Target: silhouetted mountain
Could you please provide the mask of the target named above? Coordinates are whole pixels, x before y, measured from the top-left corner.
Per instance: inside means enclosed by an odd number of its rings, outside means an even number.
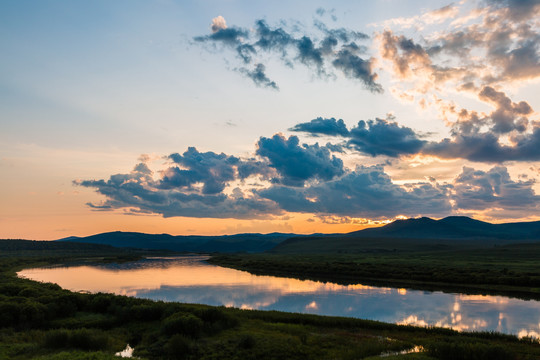
[[[188,236],[174,236],[167,234],[149,234],[133,232],[122,232],[118,231],[114,232],[103,233],[85,237],[70,237],[58,240],[57,241],[99,244],[103,244],[118,247],[125,247],[147,249],[169,250],[185,252],[262,252],[272,248],[279,243],[292,236],[299,236],[295,234],[278,233],[264,234],[253,233],[217,236],[200,236],[196,235]]]
[[[540,221],[532,222],[509,223],[501,224],[493,224],[477,220],[462,216],[450,216],[437,221],[426,217],[402,220],[397,220],[387,225],[377,228],[371,228],[349,233],[348,236],[363,237],[387,237],[410,238],[455,239],[492,239],[529,240],[533,239],[540,240]]]
[[[174,236],[167,234],[149,234],[133,232],[113,232],[98,234],[86,237],[69,237],[57,241],[111,245],[115,247],[123,247],[190,252],[260,252],[266,251],[288,253],[362,252],[371,252],[416,249],[420,247],[427,249],[442,249],[449,248],[459,242],[460,246],[473,245],[488,245],[540,241],[540,221],[502,224],[493,224],[460,216],[452,216],[437,221],[426,217],[395,221],[382,227],[366,229],[345,234],[324,234],[301,235],[282,233],[260,234],[256,233],[216,236]]]
[[[448,249],[458,246],[488,246],[503,244],[540,241],[540,221],[502,224],[493,224],[461,216],[452,216],[439,220],[435,220],[426,217],[402,220],[397,220],[387,225],[376,228],[370,228],[346,234],[337,235],[298,237],[288,239],[277,245],[271,252],[284,253],[366,252],[391,251],[423,248],[427,250],[440,249]]]

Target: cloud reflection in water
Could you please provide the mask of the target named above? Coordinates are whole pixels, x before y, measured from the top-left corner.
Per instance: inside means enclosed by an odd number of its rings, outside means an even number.
[[[540,302],[515,299],[500,296],[467,295],[367,286],[358,284],[345,286],[330,283],[266,276],[257,276],[246,272],[209,265],[203,261],[208,257],[184,257],[171,259],[149,259],[127,264],[111,264],[95,266],[78,266],[23,270],[18,275],[36,280],[56,283],[65,288],[76,291],[107,292],[157,300],[230,306],[246,309],[276,310],[292,312],[363,318],[395,323],[425,326],[432,325],[470,331],[496,331],[524,336],[540,337]]]

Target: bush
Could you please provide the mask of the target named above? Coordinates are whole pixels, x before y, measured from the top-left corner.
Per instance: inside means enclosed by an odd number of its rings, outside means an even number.
[[[429,344],[427,347],[428,354],[438,359],[447,360],[508,360],[516,358],[511,352],[502,346],[475,342],[476,343],[455,341],[442,341]]]
[[[67,330],[63,329],[53,330],[46,333],[44,339],[44,343],[45,347],[57,349],[67,347],[69,342],[69,336]]]
[[[193,351],[193,347],[189,339],[181,335],[178,334],[171,337],[165,346],[165,351],[168,356],[173,359],[186,359]]]
[[[131,320],[150,321],[154,321],[160,319],[163,313],[162,308],[159,304],[155,304],[147,305],[136,305],[132,306],[129,312]]]
[[[49,348],[59,349],[60,348],[74,348],[82,350],[90,351],[103,350],[108,348],[109,342],[108,337],[102,332],[95,330],[91,330],[82,328],[84,329],[70,330],[63,329],[53,330],[46,333],[44,339],[44,345]]]
[[[17,317],[18,319],[18,309],[17,305],[7,302],[3,302],[5,303],[0,303],[0,328],[4,327],[15,326],[18,322]]]
[[[196,315],[204,321],[204,328],[205,332],[210,333],[216,333],[221,331],[227,329],[234,327],[238,325],[238,319],[225,312],[221,309],[217,308],[204,308],[196,310]]]
[[[254,337],[250,334],[244,334],[240,336],[239,344],[238,344],[240,348],[245,349],[250,349],[254,347],[256,343],[256,341]]]
[[[203,326],[203,321],[199,318],[195,316],[190,314],[177,313],[170,316],[164,320],[161,328],[164,333],[168,335],[180,334],[195,338],[199,337],[201,333]]]

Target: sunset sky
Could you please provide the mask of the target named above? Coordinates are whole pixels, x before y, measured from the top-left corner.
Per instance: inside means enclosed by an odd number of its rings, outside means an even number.
[[[540,220],[540,0],[444,1],[194,1],[166,0],[144,1],[43,1],[9,0],[0,4],[0,238],[55,239],[117,230],[176,234],[226,234],[248,232],[347,232],[405,217],[464,215],[492,222]]]

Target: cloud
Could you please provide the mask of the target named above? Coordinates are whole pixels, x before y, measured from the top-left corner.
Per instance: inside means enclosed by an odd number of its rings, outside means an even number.
[[[247,30],[235,27],[228,28],[226,24],[226,20],[221,15],[213,19],[212,18],[211,28],[212,34],[203,36],[194,37],[194,41],[203,43],[206,42],[220,42],[228,46],[233,47],[240,46],[244,39],[248,37],[249,33]]]
[[[251,71],[244,68],[238,70],[245,75],[253,81],[257,86],[273,88],[273,89],[277,90],[279,89],[277,85],[274,81],[270,80],[265,73],[265,66],[261,63],[255,64],[255,68]]]
[[[369,36],[361,32],[356,31],[343,28],[329,29],[322,21],[316,20],[314,24],[316,28],[317,28],[325,34],[328,35],[326,39],[331,38],[347,43],[351,41],[360,40],[364,40],[369,39]]]
[[[503,18],[506,20],[517,21],[521,21],[530,19],[534,17],[540,13],[540,2],[533,0],[491,0],[486,2],[486,4],[502,12]]]
[[[337,120],[334,118],[325,119],[327,118],[317,117],[319,118],[314,119],[307,123],[300,123],[289,129],[289,131],[300,132],[305,132],[313,136],[323,135],[334,136],[346,136],[350,133],[342,119]]]
[[[441,117],[451,129],[453,136],[429,147],[447,148],[458,144],[474,146],[470,139],[481,139],[483,144],[477,144],[475,148],[491,148],[496,150],[499,157],[492,156],[490,161],[527,160],[534,157],[526,144],[535,139],[534,111],[526,101],[513,101],[502,89],[519,85],[526,81],[540,78],[540,24],[537,19],[540,14],[540,5],[539,1],[495,0],[478,2],[476,8],[471,8],[471,4],[461,3],[408,19],[395,19],[384,24],[386,28],[375,37],[379,44],[379,55],[391,75],[400,80],[394,87],[392,93],[399,97],[407,98],[418,103],[423,108],[431,106],[438,110]],[[457,92],[475,94],[480,102],[494,107],[493,111],[485,113],[475,109],[460,109],[447,96]],[[447,151],[445,155],[462,153],[468,159],[481,159],[487,157],[473,149]],[[437,23],[430,21],[435,16],[451,23],[442,30],[436,28],[429,34],[425,27]],[[414,26],[419,30],[420,36],[409,37],[399,33],[407,24]]]
[[[373,67],[372,60],[365,60],[356,55],[348,48],[343,48],[338,52],[336,58],[332,61],[332,65],[337,69],[341,70],[346,77],[353,79],[359,80],[364,84],[366,88],[375,93],[382,93],[383,89],[381,85],[376,82],[377,74],[372,71]]]
[[[405,79],[411,77],[413,73],[431,65],[431,61],[428,54],[421,45],[417,44],[410,39],[402,35],[400,36],[394,35],[391,30],[386,30],[379,36],[380,44],[381,57],[389,61],[393,64],[394,71],[399,77]]]
[[[491,212],[504,212],[506,216],[510,212],[518,212],[522,214],[529,214],[532,212],[540,210],[540,196],[536,195],[533,190],[534,180],[519,181],[515,181],[510,178],[507,168],[498,166],[486,172],[467,167],[464,167],[461,174],[454,180],[452,198],[456,204],[456,208],[463,210],[476,210],[497,209]]]
[[[359,121],[357,126],[348,130],[343,120],[336,120],[335,118],[325,119],[319,117],[307,123],[300,123],[288,130],[299,132],[304,132],[314,136],[322,135],[335,136],[339,136],[347,139],[347,145],[352,148],[364,154],[372,156],[377,156],[382,155],[392,157],[398,157],[402,155],[409,155],[419,153],[426,141],[420,140],[418,135],[411,128],[399,126],[396,122],[378,118],[374,120]]]
[[[277,170],[282,178],[276,180],[283,184],[293,186],[303,186],[305,182],[312,179],[329,180],[344,173],[343,163],[342,160],[331,154],[329,149],[324,146],[304,144],[300,145],[298,137],[292,135],[287,139],[278,133],[271,138],[261,137],[257,144],[256,154],[269,160],[269,165]]]
[[[340,137],[346,140],[345,146],[366,155],[396,157],[419,154],[430,155],[445,159],[464,159],[475,162],[502,163],[509,161],[540,161],[540,125],[534,122],[530,123],[525,116],[533,111],[526,102],[514,103],[503,93],[490,89],[483,89],[482,95],[490,98],[497,108],[490,114],[485,116],[462,109],[459,113],[459,120],[455,123],[451,137],[436,141],[428,141],[412,129],[398,124],[390,119],[360,120],[357,125],[348,130],[343,120],[329,119],[319,117],[308,122],[295,125],[289,131],[302,132],[312,136],[329,136]],[[511,128],[513,132],[506,143],[501,142],[501,130]],[[344,144],[327,144],[326,149],[335,152],[343,152]],[[487,131],[480,131],[487,126]]]
[[[422,153],[436,156],[447,159],[452,159],[461,158],[477,162],[500,163],[507,161],[536,161],[540,160],[540,127],[535,127],[532,133],[517,136],[513,137],[514,143],[511,145],[504,145],[499,142],[499,138],[495,135],[491,133],[465,134],[456,134],[452,139],[446,138],[438,142],[430,142],[423,147]]]
[[[485,86],[479,94],[480,99],[493,104],[496,106],[496,110],[490,114],[491,121],[493,122],[492,130],[496,133],[507,133],[511,131],[516,130],[523,133],[527,128],[529,122],[526,116],[532,113],[532,109],[528,103],[524,101],[517,103],[513,103],[509,97],[507,97],[505,93],[497,91],[493,88],[489,86]]]
[[[310,66],[308,65],[313,65],[320,69],[323,65],[323,51],[315,47],[312,40],[308,36],[304,36],[297,42],[298,56],[299,60],[304,64]]]
[[[349,140],[348,144],[355,149],[363,153],[373,156],[383,155],[391,157],[397,157],[401,155],[417,154],[422,148],[426,141],[420,140],[417,134],[411,128],[399,126],[397,123],[382,119],[375,119],[377,120],[359,121],[358,125],[350,130]]]
[[[125,214],[160,214],[165,217],[179,216],[190,217],[252,219],[268,219],[283,215],[287,212],[310,213],[320,217],[390,219],[400,216],[446,216],[453,213],[469,214],[482,213],[493,218],[525,217],[540,210],[540,196],[534,193],[535,180],[523,176],[517,182],[511,178],[506,167],[497,166],[488,171],[464,167],[461,174],[449,183],[440,183],[432,177],[429,182],[415,181],[395,184],[382,165],[366,166],[359,165],[353,170],[344,167],[341,159],[331,154],[326,146],[300,144],[296,136],[286,138],[278,134],[270,138],[260,138],[256,152],[260,158],[241,159],[230,155],[199,151],[195,148],[188,148],[183,154],[173,153],[166,158],[171,161],[163,170],[153,172],[146,163],[138,163],[130,173],[110,175],[109,179],[73,181],[75,185],[92,188],[105,197],[104,202],[86,204],[95,211],[123,210]],[[252,179],[249,183],[242,180]]]
[[[273,29],[269,27],[267,23],[263,20],[256,20],[255,25],[256,33],[258,38],[253,45],[256,47],[266,51],[278,51],[282,52],[282,56],[286,56],[286,49],[287,47],[295,44],[295,40],[292,35],[287,32],[282,28],[277,28]]]
[[[180,168],[171,167],[161,172],[163,177],[155,181],[145,164],[139,164],[128,174],[119,174],[113,175],[107,180],[92,180],[74,181],[75,185],[96,189],[97,192],[105,196],[106,200],[101,204],[88,203],[87,205],[95,210],[134,209],[139,212],[160,214],[166,217],[176,216],[197,217],[249,219],[266,218],[283,213],[274,202],[257,197],[253,193],[246,196],[240,191],[233,191],[231,196],[217,190],[223,190],[224,182],[236,179],[231,173],[231,165],[241,163],[236,157],[208,152],[200,153],[194,148],[189,148],[183,155],[171,154],[168,158],[188,169],[183,172]],[[204,186],[198,188],[196,181],[200,181]],[[171,175],[170,169],[175,169]]]
[[[226,22],[223,16],[219,15],[219,16],[213,19],[212,20],[211,29],[213,33],[215,33],[219,31],[227,28]]]
[[[252,154],[245,158],[219,153],[198,151],[195,147],[168,156],[166,164],[156,171],[151,170],[151,159],[143,157],[130,173],[112,175],[107,179],[78,181],[77,185],[93,188],[106,199],[101,203],[87,205],[97,211],[123,209],[129,213],[149,213],[173,216],[262,219],[290,212],[311,213],[321,219],[388,218],[419,215],[444,216],[453,213],[482,213],[494,217],[523,217],[539,210],[540,198],[534,191],[535,182],[525,177],[512,179],[506,167],[499,165],[509,161],[540,161],[540,123],[530,102],[513,99],[514,87],[540,77],[540,3],[536,1],[501,0],[460,2],[410,18],[391,19],[375,34],[376,48],[369,43],[372,37],[348,28],[329,28],[323,21],[315,20],[312,27],[290,26],[284,21],[275,26],[258,19],[251,28],[229,26],[221,15],[213,19],[208,34],[194,38],[194,43],[211,51],[221,51],[238,63],[231,67],[259,87],[278,90],[278,83],[269,77],[276,62],[293,69],[303,67],[316,77],[328,79],[343,78],[355,81],[372,93],[383,92],[377,72],[388,71],[394,95],[416,103],[423,109],[434,108],[449,131],[438,139],[427,140],[421,133],[396,122],[394,118],[362,120],[349,129],[342,119],[320,117],[294,126],[288,130],[310,136],[331,138],[327,145],[303,144],[299,137],[277,134],[271,137],[260,137]],[[376,161],[367,157],[386,157],[379,162],[395,163],[392,159],[417,154],[440,158],[499,164],[488,171],[464,167],[459,175],[443,184],[433,177],[428,181],[394,182],[381,165],[365,166]],[[333,10],[317,9],[319,17],[332,15]],[[356,163],[349,169],[344,164],[355,159]],[[462,101],[466,97],[467,108],[453,101]],[[417,31],[400,32],[410,27]]]
[[[260,196],[274,201],[285,211],[344,216],[377,218],[386,217],[394,217],[399,215],[416,216],[422,214],[428,214],[433,216],[449,214],[451,208],[445,188],[438,188],[428,183],[415,183],[402,186],[394,184],[381,166],[368,167],[360,166],[339,178],[303,188],[295,188],[278,185],[257,192]]]
[[[358,80],[371,92],[378,93],[383,91],[382,87],[377,81],[378,76],[374,71],[374,64],[373,59],[360,57],[368,48],[359,45],[354,42],[369,39],[367,35],[357,31],[349,30],[344,28],[330,29],[320,21],[315,21],[315,29],[320,36],[308,34],[294,35],[299,31],[289,31],[285,25],[274,27],[269,26],[264,20],[257,20],[253,30],[236,27],[227,27],[224,17],[219,16],[212,21],[210,35],[198,36],[194,38],[196,43],[217,44],[223,44],[225,49],[232,49],[243,65],[238,72],[254,80],[256,85],[275,89],[279,86],[265,75],[265,61],[269,55],[276,55],[282,63],[289,67],[299,64],[313,70],[318,77],[333,78],[337,70],[347,78]],[[247,65],[255,65],[255,70],[248,70]]]
[[[222,153],[218,154],[211,152],[201,153],[195,147],[190,147],[181,155],[175,152],[167,157],[179,166],[170,167],[162,172],[162,177],[160,187],[164,189],[179,188],[184,188],[191,189],[194,184],[203,184],[202,191],[203,194],[216,194],[222,192],[228,182],[233,181],[236,177],[236,168],[240,162],[238,158],[226,155]]]

